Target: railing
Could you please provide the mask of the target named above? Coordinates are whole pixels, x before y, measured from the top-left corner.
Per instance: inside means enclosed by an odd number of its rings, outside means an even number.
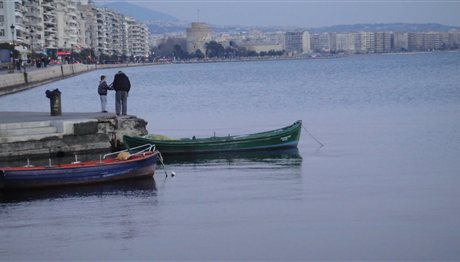
[[[155,151],[155,145],[151,144],[147,144],[143,145],[115,152],[106,154],[103,157],[103,159],[106,159],[106,157],[117,155],[122,152],[127,152],[143,148],[145,147],[145,149],[143,149],[132,154],[129,154],[132,156],[137,155],[141,155],[146,153],[147,152],[151,152]]]

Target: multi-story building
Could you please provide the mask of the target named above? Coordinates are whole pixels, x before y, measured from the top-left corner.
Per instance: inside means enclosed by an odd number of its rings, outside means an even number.
[[[375,53],[379,53],[390,52],[391,50],[391,33],[387,32],[375,32],[374,35],[374,39],[375,46],[374,51]]]
[[[136,58],[144,57],[148,57],[149,53],[148,43],[149,39],[149,33],[148,29],[146,25],[137,23],[133,19],[126,17],[125,20],[125,26],[127,34],[126,33],[127,38],[125,40],[125,52],[127,52],[127,55]]]
[[[427,33],[423,33],[423,43],[424,41],[423,48],[425,50],[436,50],[445,49],[449,46],[448,39],[449,41],[448,33],[438,32],[425,32]]]
[[[410,32],[409,34],[408,32],[408,46],[410,51],[420,51],[424,50],[424,40],[423,33]]]
[[[460,30],[453,30],[448,32],[448,47],[451,49],[456,49],[460,48]]]
[[[310,38],[310,44],[311,50],[315,51],[316,52],[329,52],[331,51],[331,47],[330,34],[328,33],[314,33]]]
[[[294,54],[303,54],[311,52],[310,45],[310,34],[306,31],[300,31],[296,32],[286,32],[285,37],[285,49],[287,52],[291,52]]]
[[[62,54],[68,54],[72,52],[78,52],[84,48],[90,48],[98,54],[114,55],[118,56],[135,54],[133,56],[147,56],[149,52],[148,40],[149,36],[148,28],[144,25],[137,22],[109,9],[96,7],[90,1],[74,0],[12,0],[4,1],[0,0],[0,42],[15,42],[17,49],[26,49],[22,53],[30,53],[31,49],[37,52],[47,51],[49,55]]]
[[[79,9],[81,12],[82,20],[85,22],[80,24],[82,32],[86,32],[82,36],[84,39],[85,47],[94,50],[96,57],[101,53],[98,49],[98,26],[99,28],[97,17],[97,10],[95,6],[86,4],[87,5],[79,5]]]
[[[31,0],[24,2],[27,9],[26,17],[28,21],[29,37],[28,37],[31,50],[35,50],[39,51],[42,50],[45,43],[44,39],[44,28],[43,11],[43,7],[41,4],[41,0]]]
[[[76,1],[72,0],[55,0],[56,7],[55,12],[56,17],[57,47],[62,48],[66,51],[76,51],[86,44],[78,42],[79,39],[82,39],[80,29],[79,23],[83,23],[83,20],[79,19],[78,17],[80,13],[77,7]]]
[[[355,43],[355,49],[357,53],[374,53],[375,51],[375,34],[372,32],[358,32],[357,34],[356,32]]]
[[[344,52],[351,53],[355,52],[355,46],[356,34],[354,33],[337,33],[336,35],[336,39],[335,50],[339,52]]]
[[[206,53],[206,48],[205,44],[211,41],[212,37],[212,31],[210,27],[205,23],[199,22],[192,22],[191,27],[186,29],[186,51],[189,53],[193,53],[199,50],[204,54]]]
[[[12,42],[14,38],[15,44],[26,44],[29,34],[27,26],[28,22],[26,15],[27,9],[20,0],[9,1],[1,1],[0,7],[0,39],[4,42]]]
[[[43,13],[44,33],[44,43],[43,48],[47,50],[50,49],[58,49],[57,21],[56,16],[56,4],[54,0],[42,0]]]
[[[396,51],[407,51],[409,50],[408,33],[406,32],[394,32],[393,35],[393,50]]]
[[[0,1],[0,42],[14,43],[15,47],[14,48],[19,51],[22,58],[26,58],[28,49],[24,46],[30,46],[31,35],[29,25],[29,18],[27,15],[28,9],[25,5],[25,2],[18,0],[11,0],[7,1]]]

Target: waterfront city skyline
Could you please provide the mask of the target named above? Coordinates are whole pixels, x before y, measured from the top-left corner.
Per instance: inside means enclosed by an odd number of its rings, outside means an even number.
[[[210,24],[223,25],[262,26],[286,26],[319,27],[343,24],[378,23],[437,23],[454,26],[460,26],[458,15],[460,8],[460,1],[360,1],[356,0],[352,1],[325,1],[291,0],[286,1],[254,0],[247,1],[231,0],[174,0],[170,1],[158,0],[98,0],[94,2],[102,5],[111,2],[126,2],[168,14],[184,21],[205,21]]]

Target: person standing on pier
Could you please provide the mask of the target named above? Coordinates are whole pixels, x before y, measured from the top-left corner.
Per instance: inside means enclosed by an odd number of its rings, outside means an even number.
[[[112,90],[112,89],[106,82],[106,77],[105,75],[101,75],[100,78],[100,82],[98,88],[98,94],[100,95],[101,107],[101,112],[106,113],[107,113],[106,107],[107,103],[107,94],[108,90]]]
[[[115,104],[116,114],[119,115],[126,115],[127,113],[127,100],[131,85],[128,76],[121,71],[117,71],[119,72],[115,75],[113,83],[111,85],[116,92],[115,97]]]

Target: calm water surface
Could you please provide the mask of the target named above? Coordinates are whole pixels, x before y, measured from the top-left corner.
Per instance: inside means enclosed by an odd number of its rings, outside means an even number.
[[[167,168],[176,172],[176,177],[166,179],[161,169],[157,171],[155,180],[142,180],[106,185],[2,194],[0,198],[0,260],[319,260],[460,260],[460,53],[355,56],[337,59],[260,62],[166,65],[123,69],[131,79],[133,87],[129,97],[128,113],[147,119],[149,132],[182,137],[252,133],[281,127],[301,119],[308,130],[326,145],[321,148],[306,132],[302,133],[299,150],[256,154],[221,155],[191,159],[168,159]],[[0,97],[0,111],[48,111],[50,106],[44,90],[58,88],[62,91],[63,111],[99,111],[99,98],[96,91],[99,74],[106,74],[111,79],[118,68],[88,73],[16,94]],[[108,108],[114,110],[113,101]]]

